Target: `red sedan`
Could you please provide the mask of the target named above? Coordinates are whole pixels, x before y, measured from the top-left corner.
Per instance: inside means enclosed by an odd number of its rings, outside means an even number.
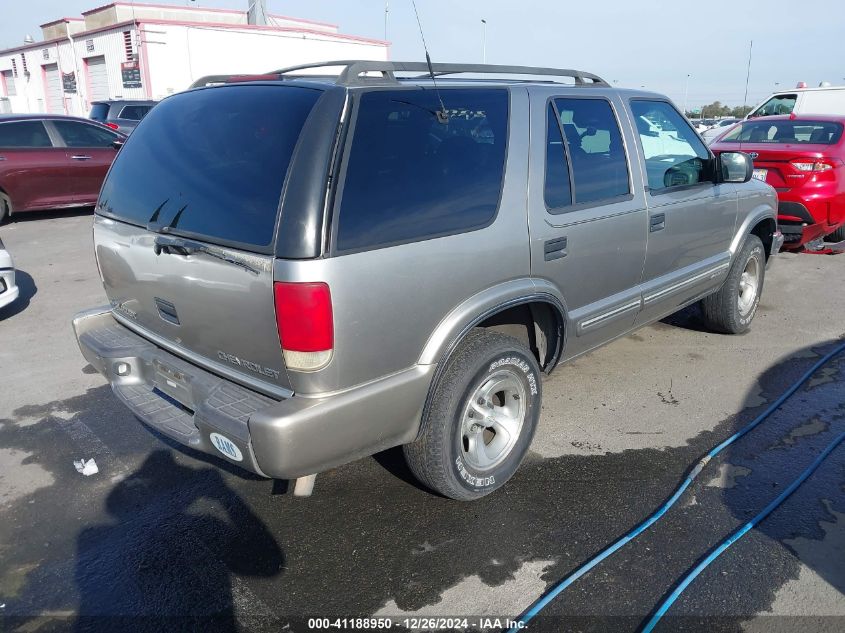
[[[779,203],[778,225],[785,237],[784,249],[811,248],[819,251],[823,237],[839,242],[845,239],[845,139],[843,133],[844,117],[808,115],[768,116],[748,120],[732,128],[711,145],[713,152],[740,150],[749,154],[753,160],[755,177],[768,183],[777,191]]]
[[[95,205],[105,174],[126,137],[88,119],[44,115],[0,115],[0,222],[13,213],[35,210]]]

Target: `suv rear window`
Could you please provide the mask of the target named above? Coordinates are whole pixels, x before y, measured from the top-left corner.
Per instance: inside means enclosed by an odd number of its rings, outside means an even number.
[[[150,111],[119,153],[101,192],[102,213],[142,226],[152,222],[171,227],[172,232],[237,246],[267,248],[272,242],[281,192],[292,155],[305,120],[322,91],[291,86],[233,85],[177,94],[163,101]]]
[[[119,113],[117,118],[139,121],[145,117],[147,113],[151,110],[152,106],[146,105],[127,105],[122,108]]]
[[[89,118],[100,122],[104,122],[107,118],[109,111],[109,104],[96,103],[92,105],[91,110],[89,114]]]
[[[502,185],[507,141],[508,93],[503,89],[441,89],[440,93],[449,118],[446,123],[438,122],[437,112],[442,108],[436,92],[429,90],[373,91],[361,95],[340,205],[337,244],[338,250],[347,251],[419,240],[471,230],[487,225],[496,214]]]
[[[775,121],[756,120],[743,123],[727,133],[719,142],[736,143],[748,142],[753,143],[785,143],[796,144],[803,143],[810,144],[833,145],[837,143],[842,136],[843,128],[842,124],[834,122],[797,120]]]

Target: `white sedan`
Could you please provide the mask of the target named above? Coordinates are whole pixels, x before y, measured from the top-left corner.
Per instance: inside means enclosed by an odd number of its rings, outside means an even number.
[[[721,119],[714,125],[702,132],[701,135],[704,141],[709,145],[717,138],[727,131],[731,127],[740,121],[734,117],[729,119]]]
[[[0,308],[12,303],[18,296],[19,290],[15,282],[15,275],[14,264],[11,256],[5,249],[1,238],[0,241]]]

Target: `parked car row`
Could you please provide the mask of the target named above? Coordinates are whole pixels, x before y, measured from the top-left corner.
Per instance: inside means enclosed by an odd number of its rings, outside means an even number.
[[[739,122],[739,119],[731,117],[720,119],[700,133],[702,138],[709,144],[724,133],[728,128]]]

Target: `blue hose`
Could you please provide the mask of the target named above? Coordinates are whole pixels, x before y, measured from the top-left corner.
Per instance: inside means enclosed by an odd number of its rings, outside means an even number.
[[[845,350],[845,343],[838,346],[821,358],[776,400],[751,422],[712,449],[702,458],[696,464],[670,497],[652,514],[637,526],[587,561],[549,589],[518,617],[507,633],[516,633],[562,592],[594,567],[641,534],[662,517],[677,501],[709,462],[724,449],[755,428],[783,404],[791,396],[821,367]]]
[[[642,633],[650,633],[672,605],[692,581],[707,567],[726,550],[778,507],[808,478],[809,478],[834,449],[845,440],[845,433],[842,433],[830,444],[798,478],[775,499],[764,508],[761,512],[748,522],[743,525],[723,541],[703,560],[684,577],[668,597],[659,606],[652,617],[642,630]]]

